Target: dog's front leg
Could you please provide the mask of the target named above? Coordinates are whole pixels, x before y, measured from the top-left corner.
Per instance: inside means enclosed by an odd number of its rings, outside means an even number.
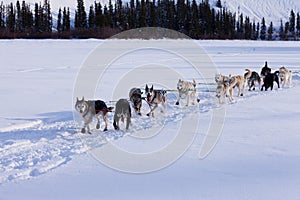
[[[82,129],[81,128],[81,133],[86,133],[86,129],[87,129],[87,133],[90,133],[89,123],[88,122],[84,122],[84,125]]]
[[[188,93],[187,96],[187,102],[186,106],[190,105],[189,104],[190,95]]]
[[[179,102],[181,98],[181,94],[179,93],[177,101],[175,105],[179,105]]]
[[[153,112],[158,106],[158,104],[155,104],[155,105],[150,111],[147,115],[148,116],[150,116],[151,112],[153,117],[154,117],[154,113]]]

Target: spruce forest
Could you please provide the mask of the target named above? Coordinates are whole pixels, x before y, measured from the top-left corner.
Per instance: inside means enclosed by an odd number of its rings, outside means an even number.
[[[7,5],[0,3],[0,38],[4,39],[25,38],[107,38],[115,34],[126,30],[143,27],[159,27],[166,28],[181,32],[194,39],[235,39],[258,40],[299,40],[300,36],[300,15],[292,10],[288,13],[289,17],[289,21],[283,22],[282,19],[280,27],[274,27],[272,22],[267,25],[263,16],[260,22],[251,21],[249,17],[242,14],[233,13],[222,6],[221,0],[214,5],[210,4],[209,0],[176,0],[131,0],[127,2],[121,2],[123,0],[109,1],[108,5],[103,5],[98,1],[86,8],[83,0],[77,0],[77,6],[75,10],[75,16],[71,16],[70,8],[66,7],[62,7],[57,12],[57,16],[53,16],[49,0],[44,0],[43,3],[35,3],[33,8],[24,1],[17,1],[15,5],[11,3]]]

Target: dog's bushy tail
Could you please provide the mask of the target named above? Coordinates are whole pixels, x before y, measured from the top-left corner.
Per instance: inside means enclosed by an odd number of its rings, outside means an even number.
[[[108,107],[107,110],[108,112],[112,112],[114,108],[115,107]]]

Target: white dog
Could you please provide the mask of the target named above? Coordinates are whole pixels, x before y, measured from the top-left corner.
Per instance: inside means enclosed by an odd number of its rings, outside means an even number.
[[[230,96],[232,94],[229,91],[230,87],[229,86],[229,77],[220,74],[216,74],[215,77],[215,81],[217,84],[216,92],[216,96],[219,100],[219,103],[225,103],[225,97],[229,97],[228,98],[230,102],[234,99]]]
[[[284,67],[284,66],[279,69],[279,74],[282,86],[283,88],[288,82],[289,86],[289,88],[292,84],[292,72],[288,70]]]
[[[198,94],[196,86],[197,85],[195,80],[193,80],[193,82],[184,81],[180,79],[179,78],[177,85],[177,89],[179,94],[178,97],[176,104],[177,105],[179,105],[179,102],[183,94],[187,96],[187,101],[186,106],[190,105],[189,104],[190,99],[192,99],[192,104],[195,105],[196,100],[199,104],[200,100],[198,97]]]

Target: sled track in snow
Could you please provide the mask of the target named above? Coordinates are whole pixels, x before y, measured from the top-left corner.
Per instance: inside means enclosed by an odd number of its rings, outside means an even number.
[[[168,94],[167,104],[168,104],[166,113],[155,118],[151,118],[144,116],[140,117],[133,114],[132,123],[129,132],[119,131],[114,131],[111,123],[108,132],[103,132],[92,128],[92,135],[79,133],[80,126],[73,121],[72,112],[64,112],[53,114],[49,114],[37,119],[31,119],[28,123],[4,128],[0,129],[0,185],[8,182],[29,179],[46,173],[66,163],[71,160],[73,156],[87,152],[91,149],[99,147],[112,140],[117,140],[131,133],[136,133],[141,130],[149,129],[162,126],[162,125],[182,120],[188,113],[195,112],[206,113],[221,106],[217,102],[214,93],[201,92],[199,93],[201,101],[199,105],[186,107],[185,106],[186,99],[181,100],[181,106],[175,106],[177,92],[172,92]],[[245,97],[235,97],[235,102],[243,101],[258,95],[267,95],[271,92],[262,92],[258,91],[250,92],[246,91]],[[297,86],[300,80],[300,73],[296,72],[293,77],[294,81],[294,86]],[[109,114],[109,121],[112,122],[113,118],[113,114]],[[275,88],[275,92],[285,90]],[[101,128],[105,125],[101,123]],[[95,127],[93,123],[91,127]]]

